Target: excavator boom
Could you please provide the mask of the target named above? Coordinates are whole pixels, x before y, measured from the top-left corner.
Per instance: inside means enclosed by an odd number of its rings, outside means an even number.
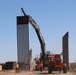
[[[33,18],[29,15],[26,16],[30,17],[28,19],[30,23],[34,28],[38,37],[41,47],[42,53],[42,59],[43,63],[45,59],[45,42],[42,35],[41,34],[40,29],[36,22],[35,23],[34,19],[31,19]],[[25,17],[26,15],[26,14],[23,9],[22,7],[21,9],[23,13]]]

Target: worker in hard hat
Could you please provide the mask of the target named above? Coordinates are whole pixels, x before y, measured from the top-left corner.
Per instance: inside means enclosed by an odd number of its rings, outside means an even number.
[[[19,64],[17,63],[16,65],[15,72],[18,73],[19,73]]]
[[[42,73],[43,65],[42,60],[39,65],[40,66],[40,70]]]

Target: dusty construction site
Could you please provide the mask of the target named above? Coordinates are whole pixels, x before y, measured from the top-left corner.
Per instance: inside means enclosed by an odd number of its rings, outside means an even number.
[[[1,11],[0,14],[0,36],[1,41],[0,42],[0,75],[76,75],[76,41],[75,43],[76,38],[74,37],[76,37],[75,32],[76,34],[76,1],[66,0],[60,1],[62,0],[33,0],[35,1],[27,0],[11,0],[13,1],[8,0],[8,2],[2,0],[0,6]]]
[[[22,22],[27,21],[27,19],[29,19],[29,21],[32,25],[34,28],[36,32],[42,49],[41,50],[42,50],[42,54],[41,55],[40,58],[38,58],[37,59],[36,58],[34,59],[35,60],[35,66],[32,65],[31,64],[30,62],[31,61],[31,55],[32,55],[32,52],[30,51],[30,54],[28,54],[28,56],[30,55],[30,61],[29,61],[30,64],[25,64],[22,59],[20,59],[20,58],[22,55],[20,55],[20,57],[18,59],[19,59],[18,62],[20,66],[19,68],[20,68],[19,73],[17,73],[15,72],[15,65],[16,65],[16,62],[6,62],[5,64],[2,64],[2,67],[0,67],[0,75],[34,75],[35,74],[35,75],[44,75],[45,74],[45,75],[51,74],[51,75],[65,75],[66,74],[66,75],[75,75],[76,74],[76,63],[73,64],[69,64],[68,60],[70,59],[68,58],[68,39],[65,39],[68,38],[68,32],[64,35],[64,37],[63,37],[63,52],[61,54],[55,54],[54,55],[49,53],[49,54],[47,54],[45,53],[45,43],[44,40],[40,32],[40,30],[37,24],[30,16],[26,15],[25,11],[23,10],[23,8],[20,9],[22,10],[23,14],[25,15],[22,17],[22,16],[21,17],[18,17],[18,21],[20,21],[19,23],[21,24],[21,20]],[[44,68],[44,70],[42,70],[42,73],[40,69],[40,66],[39,66],[41,62],[43,63],[43,67],[48,67],[47,69]],[[61,56],[61,54],[63,54],[63,61],[62,61],[60,56]],[[65,47],[67,51],[66,51],[66,54],[64,50]],[[23,18],[23,21],[21,19]],[[20,27],[19,27],[19,30],[20,30]],[[64,56],[67,55],[67,57]],[[19,18],[21,18],[20,20]],[[63,61],[65,61],[64,63]],[[26,18],[28,18],[26,19]],[[18,25],[18,26],[20,26]],[[22,33],[24,33],[22,32]],[[65,42],[66,41],[66,43]],[[65,46],[65,45],[67,45]],[[21,47],[21,48],[23,48]],[[20,33],[21,34],[21,33]],[[21,38],[22,38],[22,37]],[[20,39],[20,38],[19,38]],[[21,54],[21,53],[20,53]],[[46,59],[45,59],[46,58]],[[26,60],[27,61],[27,60]],[[49,61],[50,60],[50,61]],[[65,63],[66,62],[66,63]],[[1,65],[0,65],[1,66]],[[67,65],[67,66],[66,66]],[[25,67],[26,66],[26,67]]]

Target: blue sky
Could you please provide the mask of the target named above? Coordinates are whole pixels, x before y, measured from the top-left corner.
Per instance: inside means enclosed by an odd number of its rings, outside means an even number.
[[[17,31],[16,27],[17,23],[16,25],[16,17],[19,16],[23,15],[23,13],[21,11],[21,7],[23,7],[27,14],[31,15],[34,20],[36,21],[40,28],[42,34],[44,38],[46,45],[46,49],[47,51],[51,51],[53,53],[61,53],[62,51],[62,38],[67,31],[69,31],[69,59],[70,57],[69,61],[72,62],[76,60],[76,34],[75,36],[76,30],[76,0],[7,0],[9,1],[5,0],[0,0],[0,62],[13,61],[17,60],[17,38],[16,29]],[[39,57],[40,49],[40,44],[36,34],[33,27],[29,24],[29,35],[30,45],[30,49],[31,47],[33,52],[33,56],[34,58],[37,54]]]

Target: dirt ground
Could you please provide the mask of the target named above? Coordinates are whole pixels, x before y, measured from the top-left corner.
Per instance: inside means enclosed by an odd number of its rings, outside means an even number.
[[[0,75],[76,75],[76,72],[72,73],[74,72],[67,72],[66,74],[62,72],[61,73],[57,71],[56,73],[55,70],[52,74],[48,74],[48,72],[46,71],[41,72],[39,71],[20,71],[19,73],[15,73],[15,71],[13,70],[8,70],[6,71],[0,71]]]
[[[15,73],[15,70],[8,70],[4,71],[0,71],[0,75],[24,75],[31,72],[32,71],[20,71],[19,73]]]

